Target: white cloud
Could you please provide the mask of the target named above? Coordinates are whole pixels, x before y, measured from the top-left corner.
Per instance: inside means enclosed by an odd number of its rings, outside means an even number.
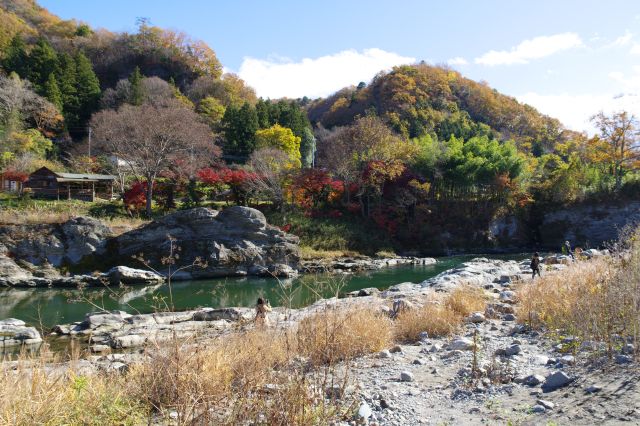
[[[634,43],[631,48],[630,50],[630,54],[636,55],[640,55],[640,44],[638,43]]]
[[[468,62],[465,58],[461,57],[456,57],[449,59],[447,62],[448,65],[454,66],[458,65],[461,66],[466,65],[469,63]]]
[[[583,45],[581,38],[576,33],[563,33],[549,36],[541,36],[522,41],[522,42],[508,51],[504,50],[500,51],[492,50],[475,59],[475,63],[489,66],[500,65],[525,64],[534,59],[537,59],[552,55],[561,51],[579,47]]]
[[[416,62],[415,58],[403,56],[376,48],[371,48],[359,52],[355,50],[346,50],[338,53],[317,58],[305,58],[298,62],[287,60],[281,58],[259,59],[248,57],[244,58],[239,71],[239,76],[255,89],[259,96],[271,98],[289,97],[289,98],[326,96],[346,86],[357,84],[362,81],[369,82],[379,71],[392,68],[393,66]]]
[[[593,134],[595,130],[588,119],[600,111],[607,113],[626,110],[640,117],[640,96],[633,94],[614,95],[606,94],[590,94],[572,95],[567,93],[552,95],[544,95],[532,92],[515,97],[520,101],[533,106],[543,113],[560,120],[567,128],[578,131],[586,131]]]
[[[607,46],[610,47],[616,47],[625,46],[629,44],[632,41],[633,35],[630,31],[626,30],[625,34],[617,38],[611,43]]]
[[[627,76],[626,74],[618,71],[608,73],[608,77],[620,84],[625,91],[633,91],[640,90],[640,66],[633,66],[633,73]]]

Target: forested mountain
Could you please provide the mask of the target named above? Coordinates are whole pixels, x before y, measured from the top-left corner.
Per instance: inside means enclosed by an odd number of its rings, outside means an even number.
[[[539,155],[543,152],[551,152],[555,144],[575,135],[575,133],[566,131],[558,120],[541,114],[532,107],[500,93],[483,82],[477,82],[464,77],[458,72],[451,69],[421,63],[395,67],[392,71],[379,73],[370,84],[361,83],[357,86],[343,88],[328,98],[311,101],[307,107],[310,120],[328,128],[353,123],[355,116],[373,113],[383,118],[387,124],[403,136],[414,138],[430,133],[442,140],[448,140],[452,135],[458,138],[468,139],[473,136],[486,135],[505,140],[513,139],[523,151],[532,152]]]
[[[446,67],[417,64],[399,66],[377,75],[371,82],[345,88],[324,99],[258,99],[254,90],[235,74],[223,74],[221,64],[212,48],[182,33],[152,26],[141,18],[134,33],[116,33],[56,17],[32,0],[0,0],[0,173],[22,181],[40,165],[72,171],[118,174],[122,202],[118,208],[131,212],[146,209],[146,214],[225,199],[242,205],[252,202],[283,213],[295,211],[307,217],[362,217],[399,241],[416,243],[439,240],[438,232],[448,228],[462,241],[506,211],[526,216],[549,205],[583,201],[594,196],[637,192],[640,149],[637,118],[623,112],[608,116],[600,113],[593,121],[601,133],[593,138],[564,129],[560,122],[489,87],[486,83],[473,81]],[[125,171],[115,159],[125,160]]]

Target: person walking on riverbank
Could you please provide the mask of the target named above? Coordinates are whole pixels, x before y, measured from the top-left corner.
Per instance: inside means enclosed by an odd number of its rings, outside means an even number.
[[[540,260],[539,253],[535,252],[533,256],[531,261],[530,266],[532,270],[532,280],[535,279],[536,274],[537,272],[538,277],[541,277],[540,266]]]
[[[269,324],[267,313],[272,311],[269,301],[264,299],[261,297],[257,299],[256,310],[255,325],[262,328],[267,327]]]

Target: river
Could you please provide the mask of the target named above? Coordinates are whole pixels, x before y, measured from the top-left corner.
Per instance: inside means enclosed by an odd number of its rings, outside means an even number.
[[[58,289],[0,289],[0,319],[11,318],[22,319],[30,324],[47,328],[59,324],[82,321],[87,313],[101,309],[126,311],[130,313],[148,313],[158,310],[185,310],[200,307],[239,307],[254,306],[258,297],[265,297],[275,306],[290,306],[294,308],[305,306],[321,298],[325,298],[368,287],[383,289],[402,282],[420,282],[478,256],[455,256],[438,259],[437,264],[424,266],[397,266],[357,274],[343,275],[320,274],[316,275],[302,275],[296,279],[284,280],[250,277],[174,282],[170,287],[165,284],[153,287],[136,286],[110,289],[102,288],[80,290]],[[491,256],[491,258],[522,260],[526,255]]]

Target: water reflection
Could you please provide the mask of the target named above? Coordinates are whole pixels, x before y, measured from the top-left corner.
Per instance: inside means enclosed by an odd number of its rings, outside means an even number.
[[[18,318],[32,324],[50,327],[57,324],[81,321],[87,312],[95,311],[100,308],[110,310],[119,309],[131,312],[149,313],[159,309],[165,309],[171,305],[171,295],[173,302],[173,309],[182,310],[206,306],[213,307],[253,306],[258,297],[268,298],[273,306],[289,305],[293,307],[306,306],[319,298],[335,296],[338,291],[347,292],[369,287],[385,288],[403,282],[419,282],[458,265],[471,256],[443,258],[436,265],[418,266],[402,266],[352,275],[305,275],[296,279],[280,280],[254,277],[175,282],[170,292],[167,285],[110,289],[88,289],[84,291],[56,289],[0,289],[0,318]]]

